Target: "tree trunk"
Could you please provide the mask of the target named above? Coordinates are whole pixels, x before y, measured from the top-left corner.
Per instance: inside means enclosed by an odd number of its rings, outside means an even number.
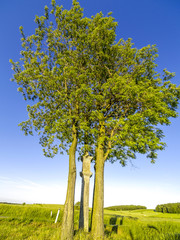
[[[69,150],[69,166],[68,183],[67,190],[66,199],[64,207],[64,210],[62,223],[61,234],[61,240],[72,240],[74,235],[74,198],[75,192],[76,172],[76,167],[75,156],[77,144],[77,133],[74,125],[73,130],[73,141]]]
[[[94,205],[94,197],[95,187],[95,183],[96,169],[96,163],[94,166],[94,172],[95,172],[94,176],[94,180],[93,193],[93,197],[92,206],[91,217],[90,228],[90,232],[92,229],[92,220]]]
[[[104,154],[103,147],[100,143],[97,149],[96,154],[95,181],[94,193],[93,200],[92,222],[92,227],[91,232],[94,240],[101,239],[105,238],[104,237]]]

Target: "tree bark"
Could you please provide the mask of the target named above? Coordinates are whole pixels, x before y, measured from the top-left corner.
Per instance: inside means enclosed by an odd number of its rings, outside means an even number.
[[[103,147],[100,143],[98,147],[97,146],[96,157],[95,177],[95,183],[93,201],[92,221],[92,226],[91,233],[93,237],[94,240],[101,239],[105,238],[104,237],[104,152]]]
[[[74,235],[74,198],[75,192],[76,172],[76,167],[75,156],[77,144],[77,134],[75,126],[73,126],[73,140],[71,146],[69,150],[69,164],[68,183],[67,190],[66,199],[64,207],[64,210],[62,223],[61,234],[61,240],[72,240]]]

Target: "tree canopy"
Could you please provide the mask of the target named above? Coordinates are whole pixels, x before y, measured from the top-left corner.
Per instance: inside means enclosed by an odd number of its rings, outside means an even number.
[[[165,145],[161,140],[163,135],[158,124],[170,124],[169,117],[177,117],[176,111],[179,95],[179,88],[169,80],[175,75],[165,70],[162,78],[158,72],[157,74],[155,60],[157,56],[157,49],[155,45],[138,49],[134,47],[130,38],[126,42],[122,39],[116,42],[116,23],[110,13],[105,18],[101,12],[90,18],[83,17],[83,12],[77,1],[73,1],[73,7],[69,10],[64,10],[52,0],[52,11],[45,7],[45,15],[41,17],[36,16],[35,21],[38,25],[33,35],[26,37],[21,26],[22,42],[21,63],[15,63],[11,60],[15,72],[13,80],[20,86],[18,90],[23,93],[25,100],[34,100],[34,105],[28,105],[29,119],[20,125],[26,134],[32,134],[33,127],[41,137],[40,141],[47,156],[52,156],[57,153],[59,149],[68,149],[68,145],[71,141],[71,134],[68,130],[74,120],[78,125],[80,142],[85,149],[94,152],[96,143],[95,139],[98,134],[98,127],[100,122],[104,124],[104,138],[106,157],[112,162],[117,159],[124,165],[126,158],[135,158],[135,152],[146,153],[152,160],[157,157],[156,150],[162,150]],[[61,143],[56,143],[57,138]]]
[[[105,154],[103,158],[108,159],[112,162],[119,160],[122,165],[125,165],[127,158],[135,158],[135,152],[146,154],[153,162],[157,155],[157,150],[163,150],[166,144],[162,142],[163,133],[159,125],[170,125],[170,117],[177,117],[177,108],[180,95],[180,88],[171,82],[171,78],[175,75],[164,69],[162,74],[158,73],[156,69],[157,65],[155,62],[158,56],[156,45],[149,45],[140,49],[134,47],[131,38],[126,41],[120,39],[117,43],[115,31],[117,24],[111,16],[105,17],[101,13],[93,17],[91,23],[93,27],[92,32],[89,32],[90,44],[90,62],[88,66],[90,69],[89,81],[86,90],[85,101],[91,104],[87,113],[89,126],[88,132],[93,134],[94,145],[88,145],[93,152],[93,146],[97,146],[99,141],[103,142]],[[103,133],[100,133],[101,126]],[[100,135],[101,139],[97,140]]]
[[[15,72],[13,81],[15,81],[19,86],[18,90],[23,94],[25,100],[31,100],[32,104],[27,106],[27,110],[29,114],[29,119],[20,124],[25,134],[33,134],[33,130],[37,131],[40,136],[40,142],[44,149],[45,155],[52,157],[60,150],[69,150],[69,145],[72,141],[72,126],[73,122],[77,126],[80,121],[83,121],[83,116],[84,106],[81,102],[81,96],[88,79],[88,75],[86,67],[88,58],[87,51],[87,41],[88,31],[87,27],[89,20],[83,17],[82,10],[77,1],[73,1],[73,7],[69,10],[63,10],[62,6],[57,5],[53,0],[51,13],[46,5],[45,10],[45,16],[40,17],[36,16],[35,21],[38,25],[33,35],[26,37],[22,26],[20,29],[22,36],[22,41],[21,62],[16,63],[11,60]],[[79,140],[81,135],[79,130]]]
[[[94,206],[93,216],[95,216],[92,230],[96,232],[95,236],[102,236],[103,228],[103,208],[104,162],[108,160],[113,162],[118,160],[124,166],[128,158],[135,158],[137,153],[146,154],[153,163],[157,156],[157,151],[164,149],[165,144],[162,140],[163,132],[159,126],[164,125],[170,125],[170,117],[177,117],[177,109],[180,96],[180,88],[170,81],[174,74],[165,69],[162,74],[158,73],[156,64],[157,50],[156,45],[149,45],[140,49],[135,48],[131,39],[125,40],[117,40],[116,31],[117,24],[111,14],[104,16],[101,12],[90,18],[83,17],[83,10],[77,1],[73,0],[72,8],[67,10],[52,0],[52,11],[46,5],[44,16],[40,17],[36,16],[37,27],[34,34],[26,37],[21,26],[20,30],[22,35],[22,42],[21,61],[16,63],[11,60],[15,72],[13,80],[19,85],[19,90],[23,95],[25,100],[30,100],[33,104],[26,106],[30,117],[27,121],[21,123],[22,130],[27,134],[33,134],[33,128],[40,136],[40,142],[44,149],[45,155],[52,157],[60,151],[66,150],[68,154],[74,140],[73,155],[74,160],[77,144],[80,155],[89,152],[94,156],[96,167]],[[75,159],[71,167],[71,174],[75,166]],[[93,230],[99,225],[99,229]]]

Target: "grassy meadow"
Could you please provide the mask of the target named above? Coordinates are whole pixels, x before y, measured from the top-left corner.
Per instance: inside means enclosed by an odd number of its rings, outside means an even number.
[[[27,205],[0,204],[0,240],[20,240],[24,239],[31,240],[56,240],[60,238],[63,205],[57,205],[37,204]],[[130,240],[180,240],[180,214],[161,213],[145,209],[141,210],[121,211],[115,211],[104,209],[105,239]],[[77,207],[75,210],[75,233],[74,240],[93,239],[90,235],[78,230],[78,225],[79,211]],[[54,223],[58,209],[61,209],[57,224]]]

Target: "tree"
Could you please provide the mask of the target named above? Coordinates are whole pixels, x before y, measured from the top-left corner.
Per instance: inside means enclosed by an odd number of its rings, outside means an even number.
[[[72,239],[74,234],[74,197],[76,174],[76,168],[75,155],[77,148],[77,144],[83,142],[83,124],[85,107],[81,99],[86,83],[88,74],[86,67],[86,63],[88,59],[87,54],[87,31],[88,19],[83,17],[83,13],[78,2],[74,0],[71,10],[63,10],[62,6],[58,6],[54,0],[52,0],[52,8],[51,12],[46,5],[45,9],[45,15],[40,17],[36,16],[35,20],[37,27],[33,35],[26,37],[22,26],[20,29],[22,36],[22,41],[21,62],[14,62],[10,60],[13,66],[14,73],[14,77],[13,81],[19,85],[18,91],[22,92],[24,99],[33,103],[27,106],[27,110],[29,114],[29,119],[20,125],[25,134],[33,135],[34,129],[40,136],[40,144],[42,145],[45,156],[51,157],[60,152],[66,151],[69,155],[69,168],[67,192],[65,204],[61,234],[61,239]]]
[[[95,156],[95,182],[92,221],[92,232],[94,239],[102,239],[104,235],[103,210],[104,206],[104,165],[107,160],[113,162],[118,160],[124,167],[128,158],[135,158],[137,153],[146,154],[153,162],[157,155],[157,150],[163,150],[166,144],[162,142],[163,133],[159,125],[170,125],[169,117],[177,117],[176,110],[180,96],[180,89],[169,80],[175,75],[165,70],[163,76],[157,73],[155,61],[157,54],[156,46],[149,46],[138,49],[134,47],[130,39],[116,41],[116,23],[110,13],[105,18],[101,12],[90,18],[83,18],[83,14],[78,2],[74,0],[72,8],[68,11],[56,5],[53,0],[51,15],[55,16],[54,22],[50,20],[48,8],[45,6],[45,17],[35,17],[38,27],[34,35],[25,38],[22,27],[22,45],[25,51],[21,51],[23,67],[18,63],[12,63],[15,71],[14,80],[20,86],[19,91],[23,93],[25,99],[34,101],[34,105],[28,107],[29,119],[21,125],[26,134],[32,134],[32,126],[41,135],[40,142],[45,149],[45,155],[52,156],[64,148],[69,154],[69,169],[68,186],[62,228],[62,239],[72,239],[73,233],[73,212],[75,181],[76,175],[75,156],[76,148],[81,153],[89,152]]]
[[[169,72],[165,69],[162,77],[157,71],[155,61],[157,56],[157,49],[155,45],[149,45],[140,49],[134,48],[130,38],[126,41],[122,40],[116,42],[116,24],[111,16],[104,17],[101,13],[92,18],[89,35],[90,42],[91,62],[89,66],[91,70],[91,74],[89,77],[89,87],[91,90],[86,98],[88,102],[92,102],[90,114],[91,124],[89,131],[93,134],[94,146],[89,146],[95,153],[95,182],[92,221],[92,234],[95,239],[102,239],[104,234],[103,210],[104,204],[104,165],[107,160],[113,162],[118,160],[124,167],[128,158],[136,158],[136,153],[147,154],[153,163],[157,157],[157,151],[165,149],[165,143],[162,141],[163,133],[159,125],[170,125],[170,117],[177,117],[177,108],[180,95],[180,88],[170,81],[174,74]]]

